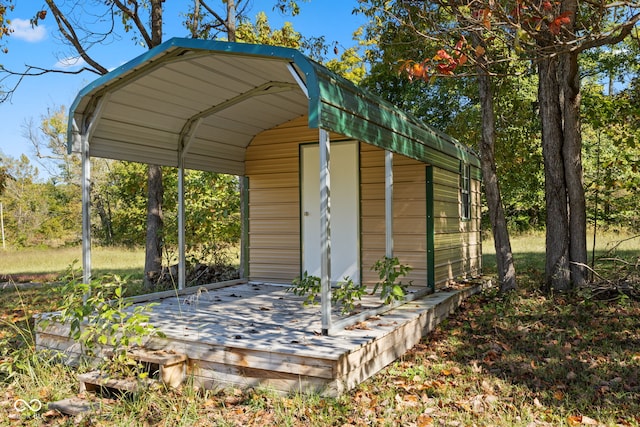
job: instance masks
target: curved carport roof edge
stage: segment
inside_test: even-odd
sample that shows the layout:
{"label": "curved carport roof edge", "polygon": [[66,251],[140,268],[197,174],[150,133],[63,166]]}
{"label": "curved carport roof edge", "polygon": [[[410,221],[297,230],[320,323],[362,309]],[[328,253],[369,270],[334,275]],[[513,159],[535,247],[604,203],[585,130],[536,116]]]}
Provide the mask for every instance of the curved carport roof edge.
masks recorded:
{"label": "curved carport roof edge", "polygon": [[[322,128],[430,164],[450,170],[458,170],[458,160],[480,167],[479,156],[466,145],[428,126],[413,116],[400,110],[390,103],[372,94],[315,62],[295,49],[285,47],[182,38],[172,38],[95,80],[80,91],[69,109],[68,152],[79,146],[77,139],[81,133],[87,132],[90,117],[96,113],[100,100],[109,93],[110,88],[118,87],[147,68],[152,69],[182,54],[187,50],[216,52],[241,55],[279,58],[292,62],[303,73],[308,95],[308,122],[310,128]],[[83,123],[75,123],[78,107],[82,107]]]}

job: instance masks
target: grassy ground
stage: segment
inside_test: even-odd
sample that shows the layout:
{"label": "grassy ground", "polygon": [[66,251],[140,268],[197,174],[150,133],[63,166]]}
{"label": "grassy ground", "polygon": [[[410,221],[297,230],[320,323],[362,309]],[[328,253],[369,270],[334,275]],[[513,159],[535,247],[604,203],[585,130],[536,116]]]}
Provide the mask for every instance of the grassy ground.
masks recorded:
{"label": "grassy ground", "polygon": [[[82,251],[81,247],[69,247],[52,250],[48,249],[25,249],[0,251],[0,281],[12,280],[16,282],[37,281],[49,281],[54,280],[69,267],[73,266],[77,268],[81,267]],[[121,276],[132,275],[137,275],[141,277],[144,266],[144,249],[107,248],[97,247],[92,249],[92,269],[95,275],[100,275],[108,273],[117,274]]]}
{"label": "grassy ground", "polygon": [[[49,288],[0,291],[0,425],[96,425],[225,426],[264,425],[317,426],[321,425],[354,426],[384,425],[393,426],[578,426],[585,425],[640,426],[640,302],[625,297],[605,301],[593,299],[587,290],[568,295],[543,296],[538,290],[543,276],[543,235],[527,235],[513,240],[520,290],[505,297],[489,291],[471,298],[453,315],[407,354],[355,389],[336,399],[302,395],[280,396],[266,390],[226,390],[198,392],[186,387],[179,391],[147,392],[121,402],[111,401],[112,407],[102,415],[83,419],[64,417],[46,409],[18,412],[14,406],[17,399],[51,401],[72,395],[78,390],[73,371],[34,353],[24,342],[31,343],[26,321],[33,312],[52,310],[58,303],[58,295]],[[612,254],[634,261],[640,254],[640,243],[636,237]],[[610,277],[620,272],[609,261],[597,263],[597,269]],[[639,279],[637,267],[625,270],[636,283]],[[492,270],[491,254],[486,254],[485,269]],[[490,252],[492,243],[484,242],[485,253]]]}

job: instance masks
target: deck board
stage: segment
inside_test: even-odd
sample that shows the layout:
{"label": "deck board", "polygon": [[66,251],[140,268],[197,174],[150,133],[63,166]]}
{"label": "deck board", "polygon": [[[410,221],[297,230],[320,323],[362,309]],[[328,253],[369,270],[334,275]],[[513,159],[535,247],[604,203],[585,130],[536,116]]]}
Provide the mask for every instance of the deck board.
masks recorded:
{"label": "deck board", "polygon": [[[321,336],[320,305],[302,306],[303,299],[288,292],[286,286],[275,284],[235,281],[223,286],[211,286],[188,290],[181,294],[170,292],[136,298],[137,304],[154,303],[149,322],[164,333],[165,337],[150,337],[144,345],[151,350],[164,350],[185,354],[188,358],[188,373],[197,385],[208,388],[230,385],[249,386],[263,385],[282,391],[322,391],[326,394],[337,394],[360,383],[403,354],[460,304],[462,300],[478,290],[480,285],[447,292],[443,291],[412,301],[337,332],[331,336]],[[51,322],[37,330],[37,348],[48,348],[66,352],[70,361],[80,359],[80,347],[68,338],[69,326]],[[361,310],[369,310],[380,306],[379,298],[368,295],[361,302]],[[334,322],[346,318],[335,308],[331,316]]]}

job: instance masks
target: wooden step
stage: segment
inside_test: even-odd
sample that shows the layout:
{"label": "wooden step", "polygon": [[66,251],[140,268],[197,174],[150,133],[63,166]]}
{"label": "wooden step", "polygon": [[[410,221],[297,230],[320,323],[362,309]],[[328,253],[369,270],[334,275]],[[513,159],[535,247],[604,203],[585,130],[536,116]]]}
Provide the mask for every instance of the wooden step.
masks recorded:
{"label": "wooden step", "polygon": [[146,378],[142,379],[138,378],[114,378],[103,372],[99,371],[91,371],[77,376],[80,383],[80,393],[89,392],[103,394],[106,392],[120,392],[118,393],[129,392],[134,393],[139,392],[156,384],[159,384],[157,380]]}
{"label": "wooden step", "polygon": [[134,360],[153,365],[157,365],[158,379],[168,386],[173,388],[177,387],[183,382],[186,375],[186,366],[188,358],[185,354],[162,350],[135,349],[127,353]]}
{"label": "wooden step", "polygon": [[186,373],[186,363],[188,359],[186,355],[172,351],[160,350],[152,350],[140,348],[136,348],[127,352],[127,356],[132,360],[146,364],[146,370],[149,374],[151,378],[157,379],[168,386],[174,388],[178,387],[184,380]]}

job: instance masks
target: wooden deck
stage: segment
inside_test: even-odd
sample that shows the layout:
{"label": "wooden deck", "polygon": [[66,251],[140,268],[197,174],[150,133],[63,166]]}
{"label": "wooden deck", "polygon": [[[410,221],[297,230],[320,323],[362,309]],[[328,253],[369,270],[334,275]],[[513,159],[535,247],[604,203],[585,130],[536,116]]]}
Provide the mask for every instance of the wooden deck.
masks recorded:
{"label": "wooden deck", "polygon": [[[186,289],[178,295],[172,291],[136,297],[136,304],[159,303],[152,309],[150,322],[165,334],[166,338],[151,338],[144,344],[148,349],[169,351],[188,356],[187,375],[199,386],[210,389],[231,386],[266,386],[283,392],[300,391],[337,395],[359,384],[402,355],[430,331],[466,298],[479,290],[481,285],[472,285],[459,289],[438,292],[409,302],[379,314],[380,303],[377,297],[363,297],[361,312],[374,314],[352,326],[340,329],[330,336],[321,335],[320,306],[302,306],[302,298],[286,292],[286,286],[238,280],[225,283]],[[37,348],[63,351],[71,364],[81,357],[79,345],[68,337],[69,325],[50,323],[37,331]],[[345,319],[336,309],[331,320],[337,323]]]}

